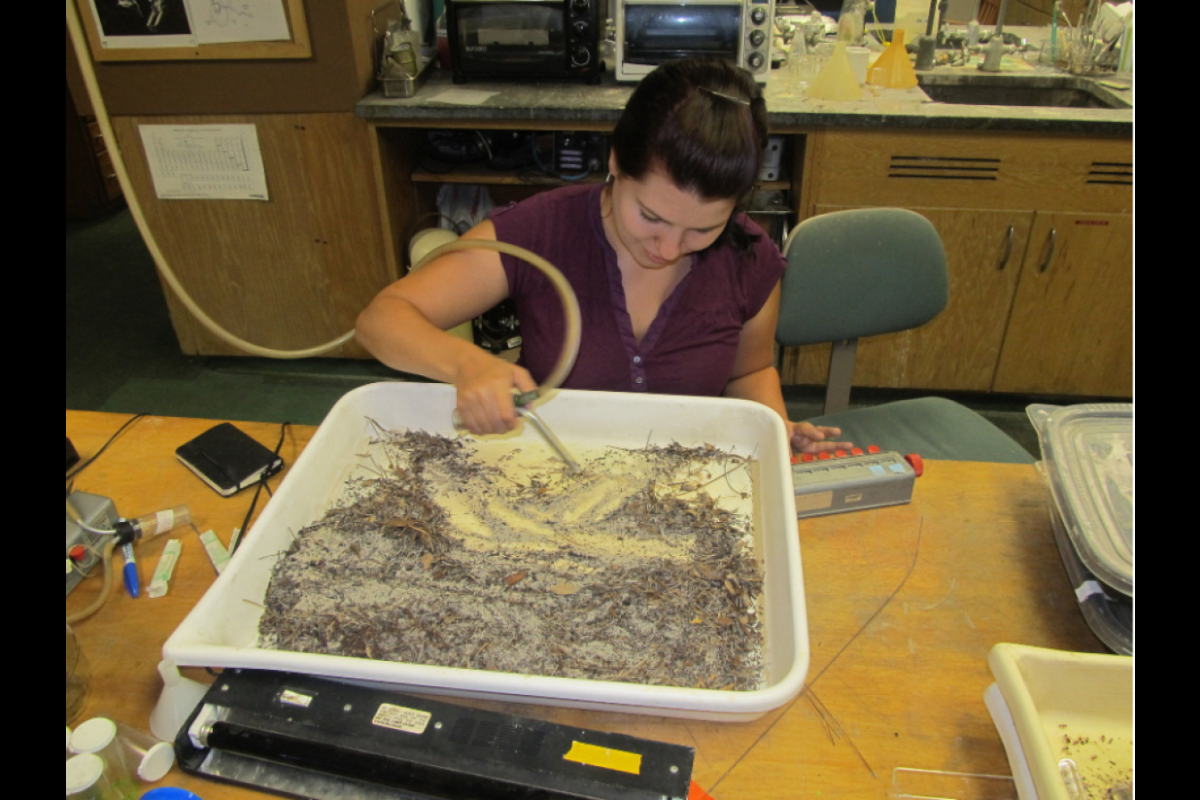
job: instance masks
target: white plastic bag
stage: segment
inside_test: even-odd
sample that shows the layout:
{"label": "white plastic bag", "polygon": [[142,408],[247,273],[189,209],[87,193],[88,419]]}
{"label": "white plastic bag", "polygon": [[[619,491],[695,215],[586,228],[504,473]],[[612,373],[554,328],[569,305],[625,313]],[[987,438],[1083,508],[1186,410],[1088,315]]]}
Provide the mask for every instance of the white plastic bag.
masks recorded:
{"label": "white plastic bag", "polygon": [[482,221],[493,208],[494,204],[486,187],[480,185],[464,184],[443,184],[438,191],[437,200],[438,210],[443,218],[439,220],[439,227],[454,229],[460,233],[465,231]]}

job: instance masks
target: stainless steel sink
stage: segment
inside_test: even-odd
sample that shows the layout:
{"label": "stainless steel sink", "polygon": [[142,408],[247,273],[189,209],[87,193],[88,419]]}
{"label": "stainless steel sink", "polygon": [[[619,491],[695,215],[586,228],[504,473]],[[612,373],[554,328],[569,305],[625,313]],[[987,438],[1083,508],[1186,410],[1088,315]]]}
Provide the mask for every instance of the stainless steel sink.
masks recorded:
{"label": "stainless steel sink", "polygon": [[1123,109],[1131,107],[1131,103],[1115,92],[1090,79],[1071,76],[1023,76],[948,74],[923,73],[918,75],[919,87],[935,102],[955,104],[1075,108]]}

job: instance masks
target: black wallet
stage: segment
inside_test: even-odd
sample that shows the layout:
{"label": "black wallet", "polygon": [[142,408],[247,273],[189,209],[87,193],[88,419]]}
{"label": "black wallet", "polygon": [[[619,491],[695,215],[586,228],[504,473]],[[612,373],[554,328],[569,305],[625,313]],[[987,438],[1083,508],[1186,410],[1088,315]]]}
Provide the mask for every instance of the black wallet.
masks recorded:
{"label": "black wallet", "polygon": [[230,423],[221,423],[176,449],[176,454],[180,461],[222,496],[227,497],[281,470],[284,462],[270,450]]}

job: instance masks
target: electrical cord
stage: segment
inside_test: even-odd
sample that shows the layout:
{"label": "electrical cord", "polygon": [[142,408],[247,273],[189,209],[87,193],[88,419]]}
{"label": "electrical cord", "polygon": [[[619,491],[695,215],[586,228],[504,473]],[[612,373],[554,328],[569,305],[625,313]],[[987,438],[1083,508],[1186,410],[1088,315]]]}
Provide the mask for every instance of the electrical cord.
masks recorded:
{"label": "electrical cord", "polygon": [[[267,487],[269,495],[271,490],[267,486],[268,475],[265,471],[259,481],[250,507],[240,529],[243,533],[234,544],[230,552],[231,557],[241,545],[249,531],[249,526],[263,488]],[[291,423],[283,422],[281,428],[281,433],[279,441],[274,449],[270,463],[274,463],[286,438],[286,432]]]}
{"label": "electrical cord", "polygon": [[106,451],[111,444],[128,428],[136,422],[147,415],[144,413],[140,413],[127,420],[93,456],[70,472],[66,474],[66,480],[71,481],[89,466]]}

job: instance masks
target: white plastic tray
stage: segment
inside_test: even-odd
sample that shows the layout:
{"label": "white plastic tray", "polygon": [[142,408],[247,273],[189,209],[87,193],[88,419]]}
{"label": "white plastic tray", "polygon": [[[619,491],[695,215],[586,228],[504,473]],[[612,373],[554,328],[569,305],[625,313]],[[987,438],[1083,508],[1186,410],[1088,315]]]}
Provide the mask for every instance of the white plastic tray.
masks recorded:
{"label": "white plastic tray", "polygon": [[[756,503],[760,522],[761,559],[764,567],[765,688],[754,691],[721,691],[545,677],[260,649],[257,645],[260,610],[271,577],[272,555],[289,548],[294,533],[320,518],[336,497],[374,431],[368,418],[390,429],[417,429],[453,437],[450,420],[454,402],[454,388],[438,384],[382,383],[363,387],[346,395],[328,415],[225,570],[164,646],[164,656],[183,666],[268,669],[387,684],[398,690],[562,706],[723,721],[749,721],[793,699],[804,685],[809,659],[806,613],[788,448],[783,421],[764,405],[740,400],[562,390],[536,404],[538,413],[569,449],[589,450],[611,445],[638,448],[651,444],[711,445],[743,455],[754,454],[760,466]],[[516,438],[522,447],[546,447],[527,425]]]}
{"label": "white plastic tray", "polygon": [[[1013,727],[998,723],[1015,776],[1028,776],[1029,780],[1016,781],[1022,800],[1079,800],[1121,796],[1109,792],[1133,777],[1133,658],[1121,656],[1069,652],[1000,642],[989,653],[989,664]],[[1072,758],[1078,775],[1092,787],[1086,794],[1078,784],[1065,763]],[[995,698],[988,708],[996,715]]]}

